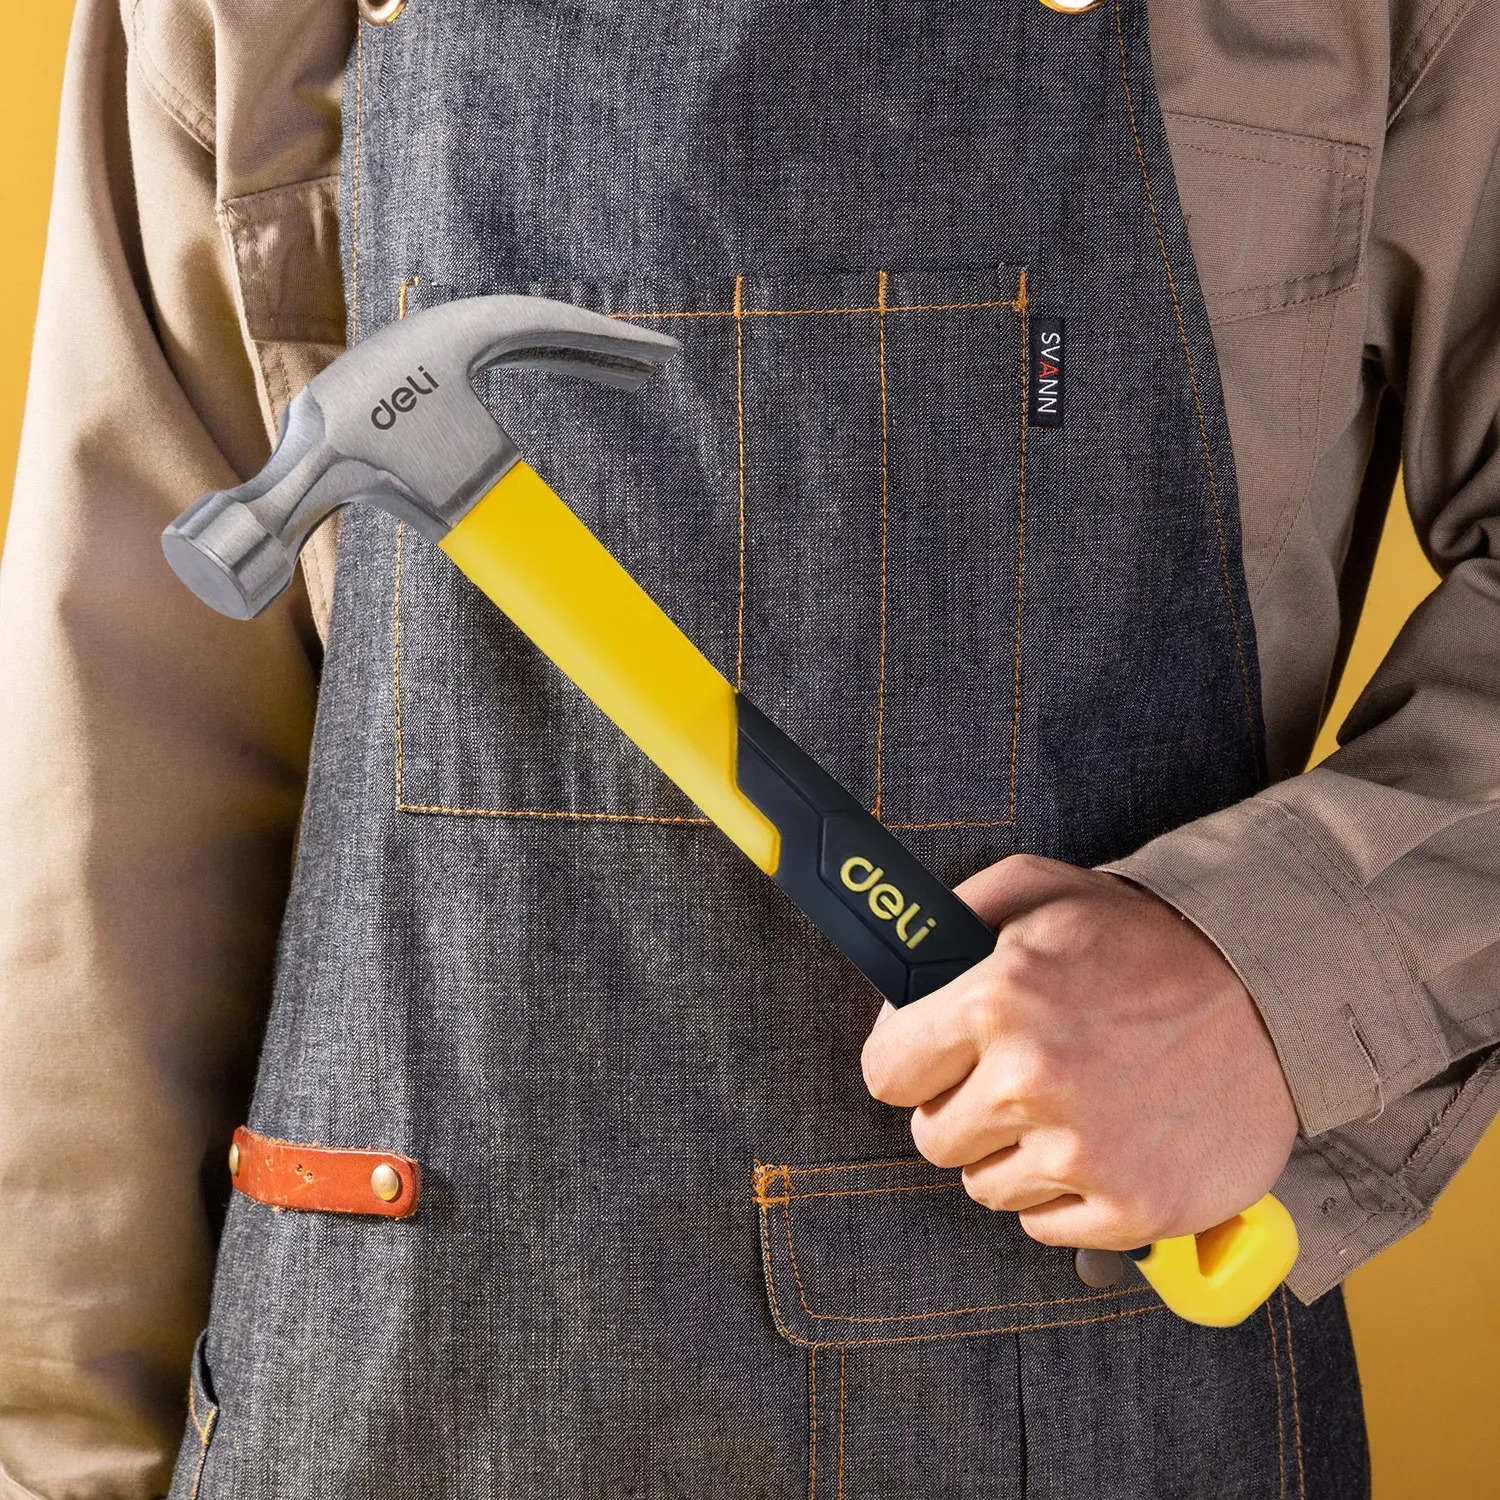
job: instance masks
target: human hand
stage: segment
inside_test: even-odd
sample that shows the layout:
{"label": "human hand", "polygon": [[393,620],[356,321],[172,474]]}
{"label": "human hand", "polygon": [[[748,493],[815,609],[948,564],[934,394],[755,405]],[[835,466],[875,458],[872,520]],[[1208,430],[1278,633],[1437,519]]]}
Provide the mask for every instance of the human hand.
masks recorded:
{"label": "human hand", "polygon": [[990,1208],[1017,1212],[1024,1230],[1041,1244],[1123,1250],[1212,1227],[1255,1202],[1270,1189],[1287,1161],[1298,1129],[1297,1115],[1271,1040],[1246,988],[1212,941],[1164,901],[1118,877],[1030,855],[1005,858],[957,887],[957,892],[999,935],[994,953],[941,989],[899,1010],[886,1006],[864,1046],[862,1071],[872,1095],[890,1105],[915,1106],[911,1130],[920,1154],[939,1167],[961,1167],[968,1195]]}

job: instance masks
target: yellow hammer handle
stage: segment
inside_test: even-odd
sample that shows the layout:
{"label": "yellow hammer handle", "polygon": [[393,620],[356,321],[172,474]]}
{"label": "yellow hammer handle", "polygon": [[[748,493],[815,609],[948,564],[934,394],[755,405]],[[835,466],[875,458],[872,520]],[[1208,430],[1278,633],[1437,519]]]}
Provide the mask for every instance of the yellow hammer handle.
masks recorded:
{"label": "yellow hammer handle", "polygon": [[1132,1256],[1167,1306],[1185,1320],[1208,1326],[1225,1327],[1241,1323],[1265,1301],[1290,1271],[1298,1252],[1298,1236],[1291,1216],[1279,1201],[1269,1194],[1241,1213],[1206,1232],[1163,1240]]}
{"label": "yellow hammer handle", "polygon": [[764,872],[773,876],[778,866],[780,837],[775,825],[744,795],[736,781],[737,716],[735,690],[529,465],[519,461],[439,543],[455,564]]}

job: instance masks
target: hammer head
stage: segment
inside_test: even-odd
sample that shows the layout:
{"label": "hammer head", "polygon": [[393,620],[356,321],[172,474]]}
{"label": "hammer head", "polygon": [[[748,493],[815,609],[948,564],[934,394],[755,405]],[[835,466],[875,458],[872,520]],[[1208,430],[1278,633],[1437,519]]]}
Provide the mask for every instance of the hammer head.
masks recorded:
{"label": "hammer head", "polygon": [[168,563],[194,593],[224,614],[245,620],[259,614],[290,584],[299,552],[313,529],[340,505],[363,502],[385,509],[438,542],[519,459],[518,450],[472,390],[475,373],[493,364],[544,370],[632,390],[678,347],[669,337],[541,297],[493,296],[456,301],[387,326],[349,350],[315,378],[284,410],[275,451],[259,474],[234,489],[206,494],[165,529],[162,540]]}

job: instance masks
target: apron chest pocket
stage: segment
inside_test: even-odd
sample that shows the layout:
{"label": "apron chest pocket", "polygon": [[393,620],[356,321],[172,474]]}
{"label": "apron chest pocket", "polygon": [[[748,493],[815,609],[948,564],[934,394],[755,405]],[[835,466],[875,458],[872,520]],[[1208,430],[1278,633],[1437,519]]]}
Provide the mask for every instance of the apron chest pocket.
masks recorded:
{"label": "apron chest pocket", "polygon": [[[563,298],[673,334],[683,352],[632,397],[513,370],[479,387],[522,451],[719,669],[892,827],[1008,827],[1015,815],[1020,696],[1018,611],[1024,546],[1025,271],[1007,266],[957,271],[731,276],[684,283],[436,287],[413,282],[408,308],[486,291],[521,290]],[[398,534],[392,662],[398,805],[407,812],[610,821],[700,822],[696,810],[432,547]]]}

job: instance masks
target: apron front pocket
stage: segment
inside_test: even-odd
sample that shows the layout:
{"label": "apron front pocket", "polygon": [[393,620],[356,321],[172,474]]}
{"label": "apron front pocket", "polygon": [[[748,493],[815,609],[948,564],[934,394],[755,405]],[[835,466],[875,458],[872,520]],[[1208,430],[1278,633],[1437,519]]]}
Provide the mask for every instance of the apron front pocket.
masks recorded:
{"label": "apron front pocket", "polygon": [[958,1171],[935,1168],[921,1159],[797,1166],[757,1164],[754,1179],[766,1290],[773,1319],[782,1338],[807,1349],[808,1494],[849,1500],[918,1495],[1022,1497],[1031,1460],[1021,1335],[1030,1331],[1086,1332],[1125,1320],[1156,1323],[1165,1311],[1153,1292],[1132,1271],[1118,1288],[1093,1292],[1077,1279],[1069,1251],[1043,1249],[1026,1239],[1015,1216],[988,1211],[966,1196]]}
{"label": "apron front pocket", "polygon": [[[992,1212],[967,1198],[959,1172],[912,1158],[864,1163],[755,1164],[753,1182],[769,1315],[782,1338],[806,1350],[806,1391],[788,1394],[807,1401],[809,1496],[853,1500],[904,1500],[911,1495],[1108,1497],[1112,1500],[1160,1500],[1161,1495],[1226,1496],[1257,1500],[1313,1494],[1301,1429],[1325,1418],[1313,1402],[1335,1401],[1335,1382],[1319,1386],[1321,1345],[1312,1328],[1342,1316],[1332,1302],[1305,1310],[1282,1291],[1237,1329],[1198,1328],[1171,1315],[1132,1266],[1114,1287],[1093,1291],[1076,1276],[1072,1251],[1039,1246],[1025,1235],[1015,1214]],[[1193,1433],[1187,1444],[1165,1435]]]}
{"label": "apron front pocket", "polygon": [[188,1390],[188,1421],[167,1500],[198,1500],[203,1493],[203,1479],[220,1413],[206,1359],[206,1331],[196,1340],[192,1354]]}
{"label": "apron front pocket", "polygon": [[[439,287],[412,281],[407,308],[499,289],[552,295],[673,334],[683,351],[639,392],[630,396],[514,370],[481,379],[480,390],[524,453],[717,668],[894,828],[1007,827],[1015,816],[1020,697],[1018,612],[1024,549],[1025,273],[1018,268],[725,276],[690,282]],[[392,650],[398,805],[408,812],[611,821],[701,822],[698,812],[432,547],[400,532]]]}

